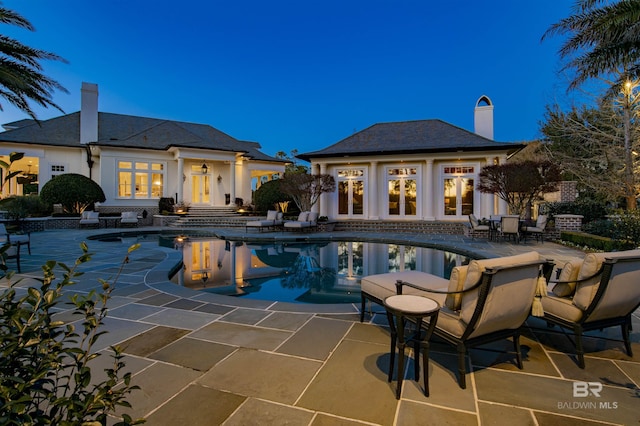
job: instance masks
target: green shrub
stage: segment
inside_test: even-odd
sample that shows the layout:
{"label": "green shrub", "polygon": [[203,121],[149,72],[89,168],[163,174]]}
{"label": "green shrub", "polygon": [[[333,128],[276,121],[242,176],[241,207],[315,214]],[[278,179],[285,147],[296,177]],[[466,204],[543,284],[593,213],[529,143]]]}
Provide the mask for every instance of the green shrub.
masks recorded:
{"label": "green shrub", "polygon": [[28,196],[13,196],[3,199],[0,204],[1,208],[7,211],[10,219],[15,220],[19,220],[28,217],[41,217],[48,216],[52,209],[37,195],[30,195]]}
{"label": "green shrub", "polygon": [[40,193],[42,200],[49,204],[62,204],[64,211],[71,213],[80,213],[95,202],[104,202],[106,198],[102,189],[97,183],[85,176],[79,174],[69,173],[56,176],[46,183],[43,187]]}
{"label": "green shrub", "polygon": [[603,219],[608,215],[608,210],[605,203],[589,199],[583,199],[572,202],[564,202],[546,203],[545,208],[546,212],[552,217],[559,214],[574,214],[583,216],[583,223],[588,223],[595,220]]}
{"label": "green shrub", "polygon": [[612,251],[617,251],[630,249],[636,247],[633,243],[629,241],[618,240],[607,237],[580,232],[568,231],[561,231],[561,240],[570,242],[580,247],[586,247],[607,252]]}
{"label": "green shrub", "polygon": [[[126,396],[139,387],[131,385],[131,373],[122,374],[125,364],[120,348],[112,346],[113,366],[104,370],[108,378],[98,383],[92,383],[91,361],[102,355],[93,350],[93,346],[105,331],[99,331],[107,314],[107,303],[114,288],[117,276],[112,283],[100,279],[103,288],[100,292],[92,291],[86,295],[75,294],[69,298],[69,287],[74,284],[74,278],[83,274],[76,269],[91,258],[85,243],[81,245],[83,253],[72,268],[54,261],[48,261],[42,268],[44,273],[39,286],[28,287],[25,292],[13,278],[13,272],[5,274],[11,285],[0,294],[0,425],[31,425],[50,424],[55,425],[106,424],[108,415],[113,414],[119,406],[130,407]],[[57,320],[54,315],[64,299],[71,299],[70,304],[74,306],[74,314],[81,318],[78,329],[72,324]],[[119,425],[139,424],[145,420],[133,420],[127,415],[123,415]],[[63,271],[62,279],[55,277],[56,266]],[[1,270],[7,271],[6,265],[0,265]],[[129,253],[139,246],[135,245],[129,249]],[[127,256],[122,266],[129,260]],[[7,245],[1,251],[6,251]]]}
{"label": "green shrub", "polygon": [[276,209],[276,203],[288,201],[292,203],[293,199],[290,195],[284,194],[280,189],[279,180],[273,180],[264,183],[253,193],[253,201],[256,211],[263,212]]}

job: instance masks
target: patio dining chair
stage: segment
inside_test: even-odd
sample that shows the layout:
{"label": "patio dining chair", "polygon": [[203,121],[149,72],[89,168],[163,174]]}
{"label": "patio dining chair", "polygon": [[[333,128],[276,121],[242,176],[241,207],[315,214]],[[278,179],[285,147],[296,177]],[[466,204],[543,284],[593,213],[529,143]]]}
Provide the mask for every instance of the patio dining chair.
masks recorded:
{"label": "patio dining chair", "polygon": [[[453,306],[445,301],[439,315],[433,335],[438,337],[457,348],[458,358],[458,383],[461,388],[466,388],[466,356],[469,348],[512,337],[518,369],[523,368],[519,339],[521,327],[530,314],[539,276],[550,274],[553,265],[543,259],[508,265],[499,258],[482,261],[472,261],[469,265],[463,288],[457,291],[445,291],[426,289],[411,283],[401,281],[397,283],[399,293],[405,285],[413,290],[419,288],[424,291],[423,295],[437,300],[445,296],[459,296],[459,305]],[[534,251],[531,257],[538,255]]]}
{"label": "patio dining chair", "polygon": [[523,227],[523,236],[525,240],[528,235],[531,235],[538,241],[544,242],[544,235],[545,229],[547,225],[548,219],[548,215],[538,215],[536,222],[534,226],[527,226]]}
{"label": "patio dining chair", "polygon": [[16,269],[19,273],[21,272],[20,257],[20,248],[21,244],[14,244],[4,243],[0,250],[0,262],[4,268],[1,269],[8,269],[7,264],[7,260],[15,260],[16,264]]}
{"label": "patio dining chair", "polygon": [[512,236],[514,240],[518,244],[520,237],[520,220],[519,216],[513,215],[507,216],[502,216],[498,232],[503,241],[507,238],[511,239]]}
{"label": "patio dining chair", "polygon": [[15,244],[26,245],[28,249],[28,253],[31,254],[30,237],[30,233],[22,233],[18,234],[14,233],[9,233],[6,228],[4,224],[0,223],[0,244],[5,243]]}
{"label": "patio dining chair", "polygon": [[469,220],[471,228],[471,233],[472,239],[475,239],[475,236],[476,232],[486,232],[489,237],[490,235],[490,229],[489,225],[480,224],[478,219],[477,218],[474,214],[470,214],[469,216]]}

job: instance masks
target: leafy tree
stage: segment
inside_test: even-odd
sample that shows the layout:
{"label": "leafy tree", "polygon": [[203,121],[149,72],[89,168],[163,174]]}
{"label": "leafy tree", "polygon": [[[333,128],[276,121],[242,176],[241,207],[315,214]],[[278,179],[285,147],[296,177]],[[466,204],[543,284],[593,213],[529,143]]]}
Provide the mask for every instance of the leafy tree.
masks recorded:
{"label": "leafy tree", "polygon": [[257,211],[262,211],[273,210],[278,203],[294,201],[291,196],[282,192],[280,186],[279,180],[274,180],[263,183],[253,194],[253,203]]}
{"label": "leafy tree", "polygon": [[604,199],[616,202],[620,198],[626,198],[628,208],[633,209],[639,190],[639,169],[640,163],[634,153],[640,149],[639,130],[635,120],[630,139],[634,142],[631,146],[625,146],[623,118],[613,103],[606,99],[602,99],[597,107],[575,106],[565,113],[557,106],[547,107],[541,130],[548,142],[543,145],[550,157],[555,163],[563,165],[564,172],[569,178],[578,181],[581,187],[592,191]]}
{"label": "leafy tree", "polygon": [[50,204],[62,204],[64,211],[70,213],[82,213],[87,207],[96,202],[104,202],[106,198],[102,189],[97,183],[85,176],[79,174],[69,173],[56,176],[46,183],[43,187],[40,193],[41,198],[46,202]]}
{"label": "leafy tree", "polygon": [[296,204],[300,211],[310,211],[319,199],[322,193],[335,191],[336,185],[334,177],[328,174],[317,174],[315,175],[303,173],[285,173],[284,177],[278,181],[282,192],[291,196]]}
{"label": "leafy tree", "polygon": [[[67,90],[54,80],[42,74],[43,68],[39,61],[50,60],[66,62],[64,59],[53,53],[27,46],[14,39],[4,35],[0,35],[0,97],[37,120],[37,116],[30,106],[31,101],[43,107],[53,107],[63,112],[59,106],[52,101],[52,92],[57,89],[67,94]],[[31,23],[19,14],[4,7],[0,7],[0,24],[13,25],[31,31],[35,30]],[[0,111],[3,107],[0,103]]]}
{"label": "leafy tree", "polygon": [[511,213],[521,215],[540,197],[545,193],[557,191],[560,178],[560,170],[554,163],[547,161],[525,161],[518,163],[509,163],[487,166],[483,167],[479,174],[479,182],[477,188],[480,192],[494,194],[507,202]]}
{"label": "leafy tree", "polygon": [[290,151],[290,154],[288,154],[283,151],[278,151],[275,155],[276,158],[281,159],[288,161],[285,167],[285,173],[308,173],[308,167],[297,163],[296,156],[298,154],[298,150],[294,149]]}
{"label": "leafy tree", "polygon": [[[13,280],[13,272],[7,273],[6,277],[9,287],[0,292],[0,424],[7,425],[96,425],[107,424],[107,415],[114,414],[118,407],[132,407],[126,399],[132,391],[140,388],[131,384],[131,373],[124,373],[125,363],[120,347],[112,346],[113,366],[104,370],[106,378],[100,381],[92,374],[91,366],[93,360],[102,355],[94,350],[94,345],[105,331],[100,330],[107,313],[107,303],[115,286],[118,276],[111,283],[101,279],[102,289],[99,293],[94,290],[85,295],[74,294],[70,297],[75,315],[82,319],[75,324],[57,320],[55,315],[69,295],[69,287],[74,284],[74,279],[82,274],[77,269],[92,258],[85,243],[81,245],[83,253],[71,267],[54,261],[49,261],[41,268],[44,272],[39,286],[30,286],[25,289],[19,280]],[[124,415],[118,425],[139,424],[145,420],[132,420],[130,416]],[[120,268],[119,275],[128,260],[127,255]],[[128,249],[128,254],[140,246],[134,245]],[[56,272],[62,271],[62,277],[56,277]],[[0,269],[6,270],[6,266],[0,265]],[[8,249],[7,244],[0,252]]]}

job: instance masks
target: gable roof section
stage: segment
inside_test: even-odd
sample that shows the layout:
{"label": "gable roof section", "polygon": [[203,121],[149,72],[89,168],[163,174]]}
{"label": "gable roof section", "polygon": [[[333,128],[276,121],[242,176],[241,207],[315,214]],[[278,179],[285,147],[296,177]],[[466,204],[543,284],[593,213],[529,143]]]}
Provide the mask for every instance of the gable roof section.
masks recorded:
{"label": "gable roof section", "polygon": [[401,154],[470,151],[503,150],[512,151],[520,149],[525,145],[512,143],[497,142],[437,119],[384,123],[375,124],[324,149],[317,151],[300,154],[296,157],[308,161],[312,158],[351,156],[362,156],[376,154]]}
{"label": "gable roof section", "polygon": [[[161,150],[166,150],[172,147],[207,149],[243,153],[248,157],[269,161],[284,162],[259,151],[260,145],[254,142],[240,141],[208,125],[98,112],[98,140],[94,143],[99,146]],[[25,122],[23,126],[0,133],[0,141],[8,142],[54,146],[75,147],[79,148],[83,146],[80,142],[80,112],[70,114],[43,121],[38,124]]]}

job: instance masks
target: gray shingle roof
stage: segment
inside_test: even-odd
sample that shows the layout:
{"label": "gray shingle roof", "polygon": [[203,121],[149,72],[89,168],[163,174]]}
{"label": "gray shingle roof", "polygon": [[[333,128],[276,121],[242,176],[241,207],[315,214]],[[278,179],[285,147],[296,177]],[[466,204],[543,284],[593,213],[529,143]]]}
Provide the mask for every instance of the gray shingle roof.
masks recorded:
{"label": "gray shingle roof", "polygon": [[420,153],[493,150],[505,150],[509,151],[521,149],[524,145],[512,143],[497,142],[437,119],[384,123],[375,124],[328,147],[318,151],[299,154],[297,157],[307,161],[313,158],[340,156],[362,156],[376,154]]}
{"label": "gray shingle roof", "polygon": [[[268,161],[284,162],[259,151],[260,145],[254,142],[240,141],[208,125],[99,112],[98,117],[98,138],[97,145],[104,146],[161,150],[166,150],[171,147],[181,147],[207,149],[244,153],[247,157]],[[80,143],[80,113],[77,112],[37,123],[25,121],[24,126],[0,133],[0,141],[30,144],[37,144],[53,146],[82,147]]]}

